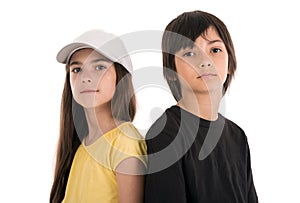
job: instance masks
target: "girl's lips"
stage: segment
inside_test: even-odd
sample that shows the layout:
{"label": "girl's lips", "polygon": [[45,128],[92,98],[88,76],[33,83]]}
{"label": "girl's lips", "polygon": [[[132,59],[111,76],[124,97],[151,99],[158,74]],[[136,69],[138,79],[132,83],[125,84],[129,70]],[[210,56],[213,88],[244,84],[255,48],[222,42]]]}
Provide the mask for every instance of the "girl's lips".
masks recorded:
{"label": "girl's lips", "polygon": [[93,90],[87,89],[80,92],[81,93],[95,93],[100,91],[98,90]]}

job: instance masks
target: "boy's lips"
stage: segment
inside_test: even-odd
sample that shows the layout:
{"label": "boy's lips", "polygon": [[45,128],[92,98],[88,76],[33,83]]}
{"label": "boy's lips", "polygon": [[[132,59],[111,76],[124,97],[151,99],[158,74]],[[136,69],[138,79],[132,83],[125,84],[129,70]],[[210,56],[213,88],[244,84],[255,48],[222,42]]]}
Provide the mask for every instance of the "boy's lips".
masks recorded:
{"label": "boy's lips", "polygon": [[87,89],[83,90],[79,93],[94,93],[99,92],[99,90]]}
{"label": "boy's lips", "polygon": [[199,78],[208,77],[217,76],[217,74],[209,73],[203,73],[205,74],[201,74],[201,75],[196,78]]}

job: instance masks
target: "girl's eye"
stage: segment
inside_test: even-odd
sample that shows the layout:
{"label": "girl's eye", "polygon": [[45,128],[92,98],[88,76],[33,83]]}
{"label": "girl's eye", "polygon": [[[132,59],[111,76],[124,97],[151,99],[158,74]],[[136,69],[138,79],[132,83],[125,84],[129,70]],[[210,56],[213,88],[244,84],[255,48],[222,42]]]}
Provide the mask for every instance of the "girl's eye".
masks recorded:
{"label": "girl's eye", "polygon": [[78,68],[73,68],[72,71],[73,73],[77,73],[81,71],[81,68],[77,67]]}
{"label": "girl's eye", "polygon": [[101,70],[106,69],[106,67],[102,65],[98,65],[94,68],[97,70]]}
{"label": "girl's eye", "polygon": [[195,54],[195,53],[190,51],[185,53],[184,52],[183,56],[188,57],[194,56]]}
{"label": "girl's eye", "polygon": [[221,49],[217,48],[213,48],[212,51],[214,53],[218,53],[222,51]]}

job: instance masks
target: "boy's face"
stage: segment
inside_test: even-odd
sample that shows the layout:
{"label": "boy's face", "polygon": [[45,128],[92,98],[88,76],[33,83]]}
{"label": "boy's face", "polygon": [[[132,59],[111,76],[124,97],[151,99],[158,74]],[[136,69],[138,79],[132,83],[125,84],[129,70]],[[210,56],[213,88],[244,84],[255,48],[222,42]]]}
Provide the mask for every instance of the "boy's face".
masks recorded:
{"label": "boy's face", "polygon": [[195,40],[195,44],[193,48],[187,48],[179,50],[175,55],[175,63],[182,91],[193,91],[194,93],[198,93],[211,92],[217,90],[222,92],[224,81],[225,83],[228,72],[228,54],[225,45],[215,30],[215,29],[210,27],[207,30],[205,37],[200,36]]}

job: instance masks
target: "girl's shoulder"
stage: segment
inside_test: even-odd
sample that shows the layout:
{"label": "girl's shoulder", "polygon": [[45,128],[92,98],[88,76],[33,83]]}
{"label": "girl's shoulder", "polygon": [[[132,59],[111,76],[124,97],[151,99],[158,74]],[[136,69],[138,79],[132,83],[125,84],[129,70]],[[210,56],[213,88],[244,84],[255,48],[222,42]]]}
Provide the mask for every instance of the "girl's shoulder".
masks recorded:
{"label": "girl's shoulder", "polygon": [[145,139],[141,134],[135,127],[131,122],[124,122],[116,127],[114,130],[109,133],[107,133],[104,137],[106,141],[113,149],[131,154],[135,154],[138,150],[139,153],[143,154],[146,149]]}
{"label": "girl's shoulder", "polygon": [[147,150],[146,144],[143,137],[131,122],[123,122],[117,126],[117,127],[103,135],[102,137],[93,144],[86,147],[87,150],[92,157],[99,163],[105,166],[109,166],[109,168],[115,170],[119,163],[127,158],[132,157],[136,157],[146,164],[145,157]]}
{"label": "girl's shoulder", "polygon": [[133,122],[128,121],[127,122],[123,122],[120,124],[113,130],[106,134],[105,133],[105,138],[108,140],[113,140],[120,139],[125,140],[123,139],[134,140],[140,140],[144,139],[142,135],[141,134],[132,123]]}

